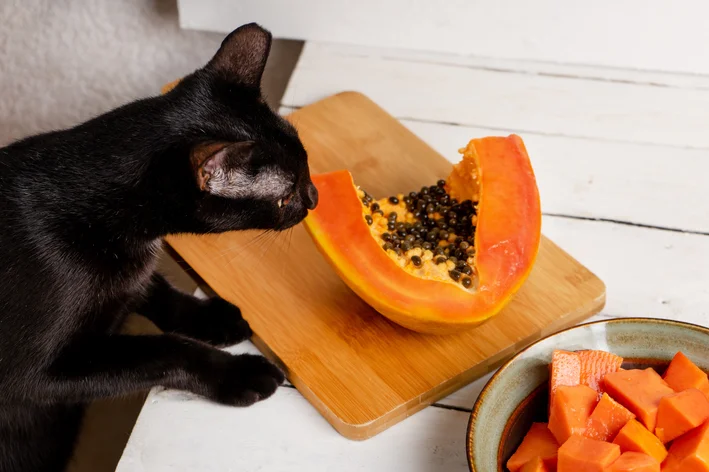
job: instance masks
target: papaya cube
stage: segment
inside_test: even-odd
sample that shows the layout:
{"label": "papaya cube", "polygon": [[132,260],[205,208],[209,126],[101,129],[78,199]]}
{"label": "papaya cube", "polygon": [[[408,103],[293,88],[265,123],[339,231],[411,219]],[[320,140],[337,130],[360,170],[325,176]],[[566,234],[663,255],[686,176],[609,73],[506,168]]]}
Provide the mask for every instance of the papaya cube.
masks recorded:
{"label": "papaya cube", "polygon": [[608,394],[604,393],[599,402],[588,419],[584,436],[601,441],[612,441],[621,429],[625,426],[628,421],[635,418],[635,415],[611,398]]}
{"label": "papaya cube", "polygon": [[512,472],[516,472],[522,469],[524,465],[537,456],[541,458],[550,470],[555,470],[559,445],[545,423],[533,423],[529,431],[516,451],[510,458],[507,463],[507,468]]}
{"label": "papaya cube", "polygon": [[638,421],[633,419],[628,422],[621,430],[615,438],[613,443],[619,445],[622,452],[637,452],[646,454],[652,457],[660,463],[665,459],[668,453],[663,443],[653,434]]}
{"label": "papaya cube", "polygon": [[583,435],[586,429],[586,424],[594,408],[598,402],[598,395],[596,391],[585,385],[579,385],[575,386],[559,386],[553,398],[549,422],[549,428],[559,444],[564,444],[573,434]]}
{"label": "papaya cube", "polygon": [[709,397],[709,376],[703,371],[681,352],[678,352],[669,365],[663,377],[667,384],[674,390],[678,392],[692,388],[698,389]]}
{"label": "papaya cube", "polygon": [[612,464],[621,455],[620,448],[618,445],[591,439],[577,435],[573,435],[560,447],[558,457],[558,467],[557,472],[604,472],[605,468]]}
{"label": "papaya cube", "polygon": [[623,362],[623,358],[612,353],[595,350],[578,351],[581,367],[580,383],[588,386],[603,394],[602,379],[609,373],[619,371]]}
{"label": "papaya cube", "polygon": [[662,472],[709,472],[709,421],[703,425],[691,431],[675,440],[670,448],[668,457],[663,464]]}
{"label": "papaya cube", "polygon": [[709,399],[700,391],[696,389],[689,389],[678,393],[669,395],[661,399],[658,409],[657,420],[657,425],[655,430],[655,434],[663,443],[667,443],[704,423],[709,417]]}
{"label": "papaya cube", "polygon": [[529,461],[525,465],[521,470],[521,472],[550,472],[550,470],[540,456],[536,456],[535,458]]}
{"label": "papaya cube", "polygon": [[605,469],[605,472],[661,472],[661,463],[649,455],[636,452],[625,452],[613,463],[609,467]]}
{"label": "papaya cube", "polygon": [[649,368],[644,370],[627,370],[609,373],[605,376],[603,382],[607,393],[619,403],[635,414],[637,419],[645,425],[651,431],[655,430],[657,418],[657,410],[661,399],[666,396],[675,393],[664,381],[657,372]]}

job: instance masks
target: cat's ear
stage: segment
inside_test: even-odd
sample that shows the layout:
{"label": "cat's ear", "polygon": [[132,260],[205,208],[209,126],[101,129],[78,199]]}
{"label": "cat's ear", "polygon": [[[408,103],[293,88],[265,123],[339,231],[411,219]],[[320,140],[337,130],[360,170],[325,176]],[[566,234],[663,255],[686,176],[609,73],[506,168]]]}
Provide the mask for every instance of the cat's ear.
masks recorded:
{"label": "cat's ear", "polygon": [[225,75],[237,82],[252,86],[259,87],[271,46],[272,34],[255,23],[251,23],[240,27],[228,35],[223,41],[220,48],[206,67]]}
{"label": "cat's ear", "polygon": [[255,142],[249,141],[234,143],[220,142],[200,144],[191,149],[190,160],[196,179],[198,187],[203,191],[219,195],[224,195],[230,192],[231,181],[233,177],[251,156]]}

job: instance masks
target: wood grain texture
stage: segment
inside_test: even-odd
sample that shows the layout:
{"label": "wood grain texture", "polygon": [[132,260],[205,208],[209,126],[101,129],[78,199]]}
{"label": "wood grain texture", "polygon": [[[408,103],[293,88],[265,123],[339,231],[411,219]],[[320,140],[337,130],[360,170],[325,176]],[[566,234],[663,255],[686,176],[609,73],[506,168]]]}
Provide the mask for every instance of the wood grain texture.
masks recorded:
{"label": "wood grain texture", "polygon": [[[249,233],[232,233],[199,237],[187,236],[170,237],[168,242],[219,295],[239,305],[257,334],[256,346],[284,365],[293,384],[341,434],[352,439],[364,439],[374,435],[486,373],[530,342],[564,327],[571,326],[599,311],[606,300],[604,283],[548,239],[543,240],[538,261],[528,281],[503,313],[475,329],[453,336],[427,336],[404,330],[376,313],[350,291],[320,255],[302,227],[293,229],[287,248],[274,245],[260,249]],[[317,173],[348,167],[357,182],[375,196],[421,187],[447,175],[451,164],[367,98],[359,94],[345,92],[294,112],[289,118],[297,126],[310,157],[311,171]]]}
{"label": "wood grain texture", "polygon": [[709,236],[653,229],[620,224],[544,216],[542,226],[544,233],[569,252],[596,274],[608,285],[608,301],[602,312],[608,314],[627,317],[654,317],[693,322],[706,326],[709,322],[709,263]]}

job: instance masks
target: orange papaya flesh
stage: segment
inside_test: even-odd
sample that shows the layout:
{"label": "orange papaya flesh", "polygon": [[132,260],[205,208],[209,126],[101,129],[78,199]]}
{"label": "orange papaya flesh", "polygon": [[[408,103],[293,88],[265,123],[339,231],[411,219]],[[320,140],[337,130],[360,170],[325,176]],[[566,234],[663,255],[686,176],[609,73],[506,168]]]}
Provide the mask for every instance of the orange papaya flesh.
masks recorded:
{"label": "orange papaya flesh", "polygon": [[581,436],[573,435],[560,447],[558,457],[558,465],[557,472],[604,472],[606,468],[619,458],[621,454],[619,446],[614,444],[591,439]]}
{"label": "orange papaya flesh", "polygon": [[593,410],[598,403],[596,391],[585,385],[580,385],[576,386],[559,386],[555,394],[549,419],[549,428],[559,444],[563,444],[573,435],[582,435],[585,433],[587,422]]}
{"label": "orange papaya flesh", "polygon": [[586,428],[584,435],[589,438],[604,441],[612,441],[622,428],[631,420],[635,418],[635,415],[611,398],[608,394],[604,393],[601,398],[598,404],[593,411],[587,421]]}
{"label": "orange papaya flesh", "polygon": [[622,452],[637,452],[646,454],[652,457],[660,463],[664,461],[668,453],[663,443],[653,434],[638,421],[633,419],[628,422],[615,437],[613,443],[619,445]]}
{"label": "orange papaya flesh", "polygon": [[521,470],[521,472],[551,472],[544,462],[541,457],[537,456],[531,460],[527,462]]}
{"label": "orange papaya flesh", "polygon": [[655,430],[657,418],[657,412],[660,401],[663,397],[676,393],[665,382],[656,371],[651,368],[643,370],[634,369],[609,373],[604,377],[603,382],[605,390],[612,398],[632,412],[651,432]]}
{"label": "orange papaya flesh", "polygon": [[511,456],[506,465],[510,472],[517,472],[527,463],[537,456],[543,460],[549,470],[555,470],[559,445],[549,429],[547,423],[533,423],[530,429],[524,437],[522,442],[513,455]]}
{"label": "orange papaya flesh", "polygon": [[705,422],[709,417],[709,401],[701,391],[696,389],[689,389],[684,391],[666,396],[660,400],[658,408],[656,429],[655,434],[663,443],[667,443],[673,440]]}
{"label": "orange papaya flesh", "polygon": [[706,373],[697,366],[680,351],[674,357],[664,374],[663,378],[672,389],[678,392],[692,388],[700,390],[709,398],[709,379]]}
{"label": "orange papaya flesh", "polygon": [[[469,219],[468,238],[457,242],[448,237],[441,246],[456,244],[460,251],[460,241],[468,244],[460,261],[449,261],[437,263],[434,249],[413,247],[398,254],[396,249],[384,248],[382,225],[392,211],[396,212],[397,223],[408,223],[413,227],[424,218],[415,215],[419,208],[407,209],[403,194],[394,195],[399,202],[394,210],[389,199],[375,201],[357,188],[350,173],[345,170],[311,176],[319,194],[319,205],[305,218],[304,225],[320,251],[348,286],[367,303],[394,322],[418,332],[445,334],[476,326],[499,312],[528,277],[536,258],[541,237],[541,216],[539,196],[533,171],[522,139],[514,135],[507,137],[492,137],[472,140],[463,151],[463,160],[454,167],[442,187],[450,199],[454,198],[460,203],[469,201],[475,211]],[[471,273],[461,272],[452,274],[449,262],[465,262]],[[405,226],[402,230],[407,237],[413,231]],[[453,233],[463,226],[456,221]],[[431,217],[443,216],[434,210]]]}
{"label": "orange papaya flesh", "polygon": [[662,472],[709,472],[709,422],[705,422],[702,426],[691,431],[675,440],[669,450],[669,453],[665,461],[662,465]]}
{"label": "orange papaya flesh", "polygon": [[654,458],[645,454],[634,452],[625,452],[614,462],[609,467],[605,469],[605,472],[661,472],[661,464]]}

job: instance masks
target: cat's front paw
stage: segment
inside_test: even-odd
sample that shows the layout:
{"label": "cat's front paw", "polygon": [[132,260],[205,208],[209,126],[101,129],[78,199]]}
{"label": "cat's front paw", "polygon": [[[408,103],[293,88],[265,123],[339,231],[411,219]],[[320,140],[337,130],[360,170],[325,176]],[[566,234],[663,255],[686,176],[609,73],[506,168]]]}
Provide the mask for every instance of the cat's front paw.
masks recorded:
{"label": "cat's front paw", "polygon": [[185,323],[180,332],[185,335],[208,343],[215,346],[227,346],[239,343],[251,337],[252,331],[247,321],[243,319],[240,309],[222,298],[214,297],[202,302],[197,311],[190,316],[189,322]]}
{"label": "cat's front paw", "polygon": [[221,372],[222,377],[218,381],[213,392],[213,399],[220,403],[237,406],[248,406],[271,396],[285,380],[285,376],[281,370],[265,358],[258,355],[245,354],[233,356]]}

